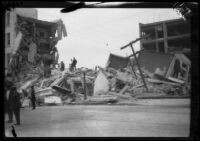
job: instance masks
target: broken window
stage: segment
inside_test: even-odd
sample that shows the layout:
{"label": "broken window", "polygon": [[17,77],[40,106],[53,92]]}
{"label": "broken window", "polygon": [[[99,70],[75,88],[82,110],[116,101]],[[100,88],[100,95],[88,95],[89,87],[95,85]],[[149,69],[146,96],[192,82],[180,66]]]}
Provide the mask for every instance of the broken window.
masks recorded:
{"label": "broken window", "polygon": [[175,22],[173,23],[168,23],[166,24],[167,30],[168,37],[169,36],[176,36],[190,33],[190,22]]}
{"label": "broken window", "polygon": [[148,38],[145,40],[154,40],[155,38],[155,31],[154,27],[149,27],[147,28],[143,28],[141,29],[142,31],[141,30],[142,36],[148,35]]}
{"label": "broken window", "polygon": [[147,50],[155,51],[156,49],[156,43],[154,42],[150,43],[143,43],[143,48]]}
{"label": "broken window", "polygon": [[49,54],[50,52],[50,45],[47,43],[40,43],[38,50],[39,53],[42,54]]}
{"label": "broken window", "polygon": [[44,32],[40,32],[40,37],[44,38]]}

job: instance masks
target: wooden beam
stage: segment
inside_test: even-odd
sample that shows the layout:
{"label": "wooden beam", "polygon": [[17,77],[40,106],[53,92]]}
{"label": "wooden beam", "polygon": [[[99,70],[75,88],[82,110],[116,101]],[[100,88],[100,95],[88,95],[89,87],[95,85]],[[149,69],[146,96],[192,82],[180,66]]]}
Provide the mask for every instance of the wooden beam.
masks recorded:
{"label": "wooden beam", "polygon": [[147,92],[148,92],[148,88],[145,81],[142,71],[137,59],[134,49],[132,45],[133,44],[130,44],[131,46],[132,51],[135,58],[136,63],[138,67],[141,77]]}
{"label": "wooden beam", "polygon": [[137,76],[134,70],[133,65],[130,58],[129,57],[130,65],[131,67],[136,79],[137,79]]}
{"label": "wooden beam", "polygon": [[164,37],[164,45],[165,53],[168,53],[168,46],[167,33],[167,28],[165,23],[163,23],[163,27]]}
{"label": "wooden beam", "polygon": [[[136,55],[142,52],[143,51],[145,50],[143,48],[142,50],[138,51],[135,53]],[[132,55],[128,56],[128,58],[133,57],[134,57],[133,53]]]}

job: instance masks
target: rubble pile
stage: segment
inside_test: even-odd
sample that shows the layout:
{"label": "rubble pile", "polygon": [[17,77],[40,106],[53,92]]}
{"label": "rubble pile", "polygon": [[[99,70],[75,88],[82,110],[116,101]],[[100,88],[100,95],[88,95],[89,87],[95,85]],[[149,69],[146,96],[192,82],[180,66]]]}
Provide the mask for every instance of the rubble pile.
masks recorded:
{"label": "rubble pile", "polygon": [[[188,84],[183,83],[179,83],[168,80],[161,77],[163,79],[159,79],[156,74],[151,75],[153,74],[148,73],[148,71],[143,68],[143,74],[146,84],[148,88],[148,92],[144,86],[143,82],[139,73],[139,71],[135,70],[135,76],[130,68],[117,69],[109,68],[105,68],[107,69],[100,68],[99,71],[100,69],[99,75],[103,74],[106,79],[101,79],[101,82],[97,82],[103,86],[97,90],[99,91],[94,92],[94,95],[99,101],[105,97],[103,96],[115,96],[118,98],[112,98],[119,102],[122,100],[133,100],[134,98],[145,97],[157,97],[178,96],[188,96],[189,94],[190,88]],[[106,102],[105,98],[103,101]],[[94,101],[92,98],[90,99]],[[97,83],[96,86],[98,85]],[[95,90],[95,85],[94,88]]]}
{"label": "rubble pile", "polygon": [[[131,45],[132,49],[133,55],[126,57],[110,54],[107,64],[105,68],[98,67],[98,70],[94,70],[85,68],[79,68],[75,70],[70,67],[69,70],[65,70],[64,63],[62,62],[61,69],[57,68],[59,56],[56,45],[61,38],[67,36],[65,26],[61,19],[51,22],[43,21],[21,16],[18,15],[15,25],[16,37],[14,41],[14,45],[11,51],[11,58],[9,63],[8,72],[11,76],[20,93],[24,90],[29,91],[29,87],[34,84],[38,105],[45,104],[53,104],[93,103],[97,104],[101,103],[105,104],[110,103],[116,103],[125,100],[132,100],[136,98],[143,97],[170,96],[183,96],[190,95],[190,75],[191,61],[183,54],[173,54],[161,53],[144,50],[135,53],[132,44],[142,39],[143,38],[139,38],[120,49],[123,49]],[[131,56],[133,57],[131,62]]]}
{"label": "rubble pile", "polygon": [[[76,102],[80,102],[84,100],[84,82],[83,71],[80,69],[73,72],[67,71],[63,73],[62,71],[62,73],[58,71],[54,70],[54,74],[53,74],[48,78],[42,79],[35,84],[39,86],[36,89],[36,95],[39,102],[44,104],[47,103],[56,103],[62,104]],[[89,97],[93,95],[93,85],[96,73],[95,71],[91,70],[87,69],[89,70],[84,70],[85,74],[85,90],[87,94],[88,98]],[[57,100],[58,102],[54,101],[54,102],[50,99],[60,99],[61,100]]]}
{"label": "rubble pile", "polygon": [[179,80],[173,81],[160,76],[156,73],[153,74],[142,68],[143,75],[148,89],[148,92],[145,87],[140,74],[136,67],[134,69],[134,73],[131,67],[121,68],[117,69],[111,68],[104,68],[98,67],[98,70],[95,71],[90,69],[78,69],[74,71],[69,71],[67,70],[63,72],[58,69],[52,69],[51,74],[48,78],[44,77],[40,77],[42,72],[40,67],[35,67],[29,64],[28,68],[24,69],[23,75],[23,81],[30,84],[34,83],[36,88],[36,94],[38,105],[47,104],[85,104],[110,104],[119,103],[123,101],[128,101],[130,102],[138,98],[156,97],[179,96],[185,96],[189,95],[190,89],[190,85],[186,83]]}

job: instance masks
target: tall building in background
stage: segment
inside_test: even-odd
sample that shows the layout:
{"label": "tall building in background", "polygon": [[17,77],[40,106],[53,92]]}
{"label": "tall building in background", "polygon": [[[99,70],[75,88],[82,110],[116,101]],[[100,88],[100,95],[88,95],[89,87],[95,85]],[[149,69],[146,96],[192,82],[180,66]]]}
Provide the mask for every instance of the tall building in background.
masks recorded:
{"label": "tall building in background", "polygon": [[38,13],[36,9],[32,8],[17,8],[10,11],[6,11],[5,20],[5,70],[7,71],[8,64],[11,56],[11,53],[14,47],[14,42],[17,35],[16,30],[17,15],[25,17],[34,18],[32,19],[37,19],[38,17]]}
{"label": "tall building in background", "polygon": [[141,40],[140,45],[141,49],[150,50],[163,53],[173,53],[171,54],[177,53],[181,53],[185,54],[189,59],[190,57],[191,48],[190,43],[190,39],[191,35],[190,30],[190,21],[185,21],[182,19],[175,19],[173,20],[169,20],[158,22],[145,24],[139,23],[140,33],[140,37],[148,34],[150,36],[146,39]]}

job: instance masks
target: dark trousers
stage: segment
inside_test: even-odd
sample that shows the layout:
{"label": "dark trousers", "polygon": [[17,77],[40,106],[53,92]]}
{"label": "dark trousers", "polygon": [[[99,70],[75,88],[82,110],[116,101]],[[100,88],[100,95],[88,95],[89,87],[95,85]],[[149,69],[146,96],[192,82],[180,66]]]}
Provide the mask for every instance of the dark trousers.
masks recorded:
{"label": "dark trousers", "polygon": [[35,109],[36,105],[35,104],[35,100],[33,99],[31,100],[33,109]]}
{"label": "dark trousers", "polygon": [[8,115],[9,121],[13,121],[13,110],[12,109],[8,109]]}
{"label": "dark trousers", "polygon": [[17,109],[13,109],[15,110],[13,111],[15,116],[15,118],[18,124],[20,124],[20,108],[15,108]]}

